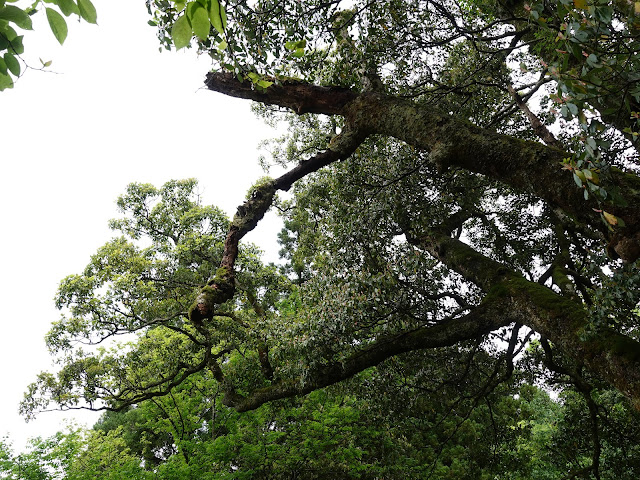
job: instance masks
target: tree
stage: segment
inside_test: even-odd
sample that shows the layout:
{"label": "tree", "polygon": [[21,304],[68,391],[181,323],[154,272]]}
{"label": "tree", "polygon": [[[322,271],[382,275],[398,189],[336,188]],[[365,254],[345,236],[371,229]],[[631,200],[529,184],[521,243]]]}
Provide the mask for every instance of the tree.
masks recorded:
{"label": "tree", "polygon": [[[125,235],[102,248],[82,275],[69,277],[61,285],[58,305],[71,313],[55,325],[48,339],[52,349],[63,354],[59,374],[41,374],[22,405],[26,413],[54,405],[121,410],[168,394],[198,372],[209,371],[224,393],[224,404],[241,411],[332,385],[408,352],[432,352],[423,368],[445,365],[451,382],[466,382],[469,370],[483,372],[477,399],[488,395],[513,376],[515,357],[535,338],[528,360],[537,379],[580,394],[588,411],[590,457],[571,474],[601,475],[602,423],[607,416],[601,393],[613,386],[640,410],[640,345],[638,341],[638,258],[640,254],[640,185],[638,179],[638,14],[624,1],[587,0],[534,3],[487,1],[364,2],[220,1],[169,2],[147,1],[166,48],[194,46],[211,56],[218,70],[207,74],[205,85],[211,90],[256,101],[261,115],[290,122],[290,135],[273,147],[274,161],[291,168],[284,176],[258,181],[230,223],[190,199],[191,184],[175,182],[160,189],[136,185],[118,203],[129,216],[112,224]],[[255,249],[239,244],[274,204],[282,210],[286,228],[281,236],[288,264],[284,272],[258,262]],[[122,333],[138,335],[124,350],[74,351],[78,339],[97,343]],[[280,201],[275,192],[293,190],[293,199]],[[469,361],[451,363],[451,351]],[[466,354],[469,348],[483,350],[488,356]],[[556,136],[549,126],[557,120],[561,128]],[[144,234],[151,246],[135,245]]]}

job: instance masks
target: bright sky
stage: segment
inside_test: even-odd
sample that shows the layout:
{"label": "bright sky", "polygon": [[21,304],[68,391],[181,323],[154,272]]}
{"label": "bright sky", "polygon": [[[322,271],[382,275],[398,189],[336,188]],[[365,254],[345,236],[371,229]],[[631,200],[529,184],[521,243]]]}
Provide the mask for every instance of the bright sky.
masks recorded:
{"label": "bright sky", "polygon": [[[68,417],[90,426],[99,416],[94,413],[72,414],[46,413],[26,424],[17,412],[22,395],[39,371],[51,369],[51,360],[42,341],[51,321],[60,317],[52,302],[60,279],[70,274],[81,272],[93,252],[113,235],[106,222],[117,215],[115,200],[130,182],[147,182],[158,186],[171,179],[198,177],[205,202],[220,206],[232,215],[250,185],[264,174],[258,166],[258,142],[274,133],[250,112],[250,103],[200,89],[209,66],[206,58],[196,58],[194,51],[160,52],[143,0],[93,0],[98,12],[98,26],[70,22],[70,31],[64,46],[59,48],[42,14],[34,18],[35,32],[25,32],[25,59],[34,67],[40,67],[39,58],[53,61],[48,73],[28,70],[12,90],[0,91],[0,110],[2,114],[0,172],[0,198],[2,215],[0,297],[2,312],[0,343],[0,437],[7,434],[19,450],[29,437],[50,435],[61,428]],[[275,241],[276,222],[263,223],[247,238],[270,252],[278,251]]]}

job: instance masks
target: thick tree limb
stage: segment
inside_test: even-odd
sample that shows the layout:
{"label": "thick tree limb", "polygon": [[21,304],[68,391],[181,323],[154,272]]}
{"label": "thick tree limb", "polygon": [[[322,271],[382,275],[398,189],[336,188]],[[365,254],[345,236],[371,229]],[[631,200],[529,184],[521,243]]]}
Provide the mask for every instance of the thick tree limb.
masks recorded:
{"label": "thick tree limb", "polygon": [[207,74],[205,84],[210,90],[215,91],[234,97],[254,100],[267,105],[274,105],[291,109],[298,114],[309,113],[321,113],[330,115],[341,114],[345,105],[352,101],[358,94],[348,89],[340,87],[329,87],[312,85],[301,81],[289,80],[274,84],[264,91],[257,91],[251,82],[239,82],[234,74],[228,73],[220,73],[212,72]]}
{"label": "thick tree limb", "polygon": [[[581,190],[573,186],[571,176],[561,170],[562,160],[570,155],[559,149],[482,129],[464,120],[429,106],[423,106],[411,100],[371,92],[359,93],[336,87],[321,87],[298,82],[270,87],[263,91],[253,90],[250,84],[237,82],[231,75],[222,73],[209,73],[206,83],[208,88],[233,96],[255,100],[262,103],[290,108],[297,112],[309,112],[344,116],[347,124],[360,134],[379,134],[393,137],[430,153],[432,162],[442,169],[455,166],[501,181],[525,193],[531,193],[543,199],[556,209],[560,209],[577,222],[589,225],[593,230],[607,231],[596,209],[600,208],[593,198],[585,202]],[[611,248],[624,260],[631,262],[640,257],[640,178],[614,169],[611,173],[611,182],[623,191],[628,207],[610,206],[607,211],[623,219],[627,227],[617,229],[611,240]]]}
{"label": "thick tree limb", "polygon": [[333,139],[328,150],[319,153],[310,159],[302,162],[297,166],[277,179],[256,189],[251,197],[243,205],[239,206],[226,238],[220,267],[214,276],[209,280],[208,285],[204,287],[189,311],[189,318],[196,326],[201,325],[205,319],[211,319],[215,314],[216,310],[219,305],[232,298],[235,293],[234,265],[238,254],[238,246],[241,239],[256,226],[271,206],[277,190],[288,191],[294,182],[319,169],[332,163],[349,157],[367,136],[361,132],[348,127]]}
{"label": "thick tree limb", "polygon": [[432,231],[419,238],[408,237],[410,242],[425,249],[449,267],[484,290],[489,298],[497,296],[511,303],[519,312],[520,322],[551,340],[561,351],[578,362],[582,362],[589,370],[608,382],[631,399],[636,409],[640,410],[640,343],[626,336],[607,328],[598,329],[597,335],[584,335],[588,325],[587,313],[582,305],[556,293],[544,286],[527,280],[505,266],[486,257],[459,240],[451,237],[445,232]]}

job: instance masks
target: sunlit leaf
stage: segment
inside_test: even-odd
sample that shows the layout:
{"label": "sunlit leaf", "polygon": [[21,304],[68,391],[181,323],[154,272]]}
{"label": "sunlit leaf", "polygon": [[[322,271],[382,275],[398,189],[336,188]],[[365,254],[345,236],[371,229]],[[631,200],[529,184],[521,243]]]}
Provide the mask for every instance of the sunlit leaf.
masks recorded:
{"label": "sunlit leaf", "polygon": [[2,91],[8,88],[12,88],[14,84],[13,85],[13,80],[9,75],[5,75],[0,73],[0,91]]}
{"label": "sunlit leaf", "polygon": [[68,30],[66,22],[63,16],[55,10],[50,8],[46,8],[46,15],[51,29],[55,37],[61,45],[63,44],[67,36]]}
{"label": "sunlit leaf", "polygon": [[211,4],[209,12],[209,17],[212,25],[221,35],[225,33],[224,32],[226,25],[226,15],[223,8],[220,4],[218,0],[211,0]]}
{"label": "sunlit leaf", "polygon": [[97,24],[97,14],[96,10],[94,6],[90,0],[78,0],[78,7],[81,15],[83,19],[85,19],[88,23]]}
{"label": "sunlit leaf", "polygon": [[610,225],[614,226],[618,225],[619,221],[618,217],[605,211],[602,212],[602,213],[605,219]]}
{"label": "sunlit leaf", "polygon": [[198,38],[204,41],[208,38],[210,29],[210,25],[209,16],[206,10],[201,6],[197,4],[192,13],[191,19],[191,23],[193,31]]}
{"label": "sunlit leaf", "polygon": [[176,21],[173,26],[171,33],[176,49],[180,49],[190,44],[191,39],[193,35],[193,31],[191,26],[186,15],[181,15]]}

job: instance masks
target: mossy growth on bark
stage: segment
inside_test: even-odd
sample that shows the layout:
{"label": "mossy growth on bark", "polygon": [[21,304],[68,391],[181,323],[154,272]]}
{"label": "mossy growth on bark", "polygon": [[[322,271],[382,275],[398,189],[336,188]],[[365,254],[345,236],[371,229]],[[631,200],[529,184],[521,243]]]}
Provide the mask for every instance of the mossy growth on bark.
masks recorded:
{"label": "mossy growth on bark", "polygon": [[269,177],[263,177],[256,185],[252,186],[248,193],[247,199],[242,206],[238,207],[237,212],[232,221],[232,225],[242,232],[247,232],[252,230],[262,218],[271,205],[277,188],[274,180]]}
{"label": "mossy growth on bark", "polygon": [[213,278],[209,280],[208,285],[202,288],[194,303],[189,310],[189,318],[193,323],[201,325],[204,320],[210,320],[215,315],[216,307],[228,300],[233,296],[234,290],[234,279],[232,273],[227,267],[219,267]]}

